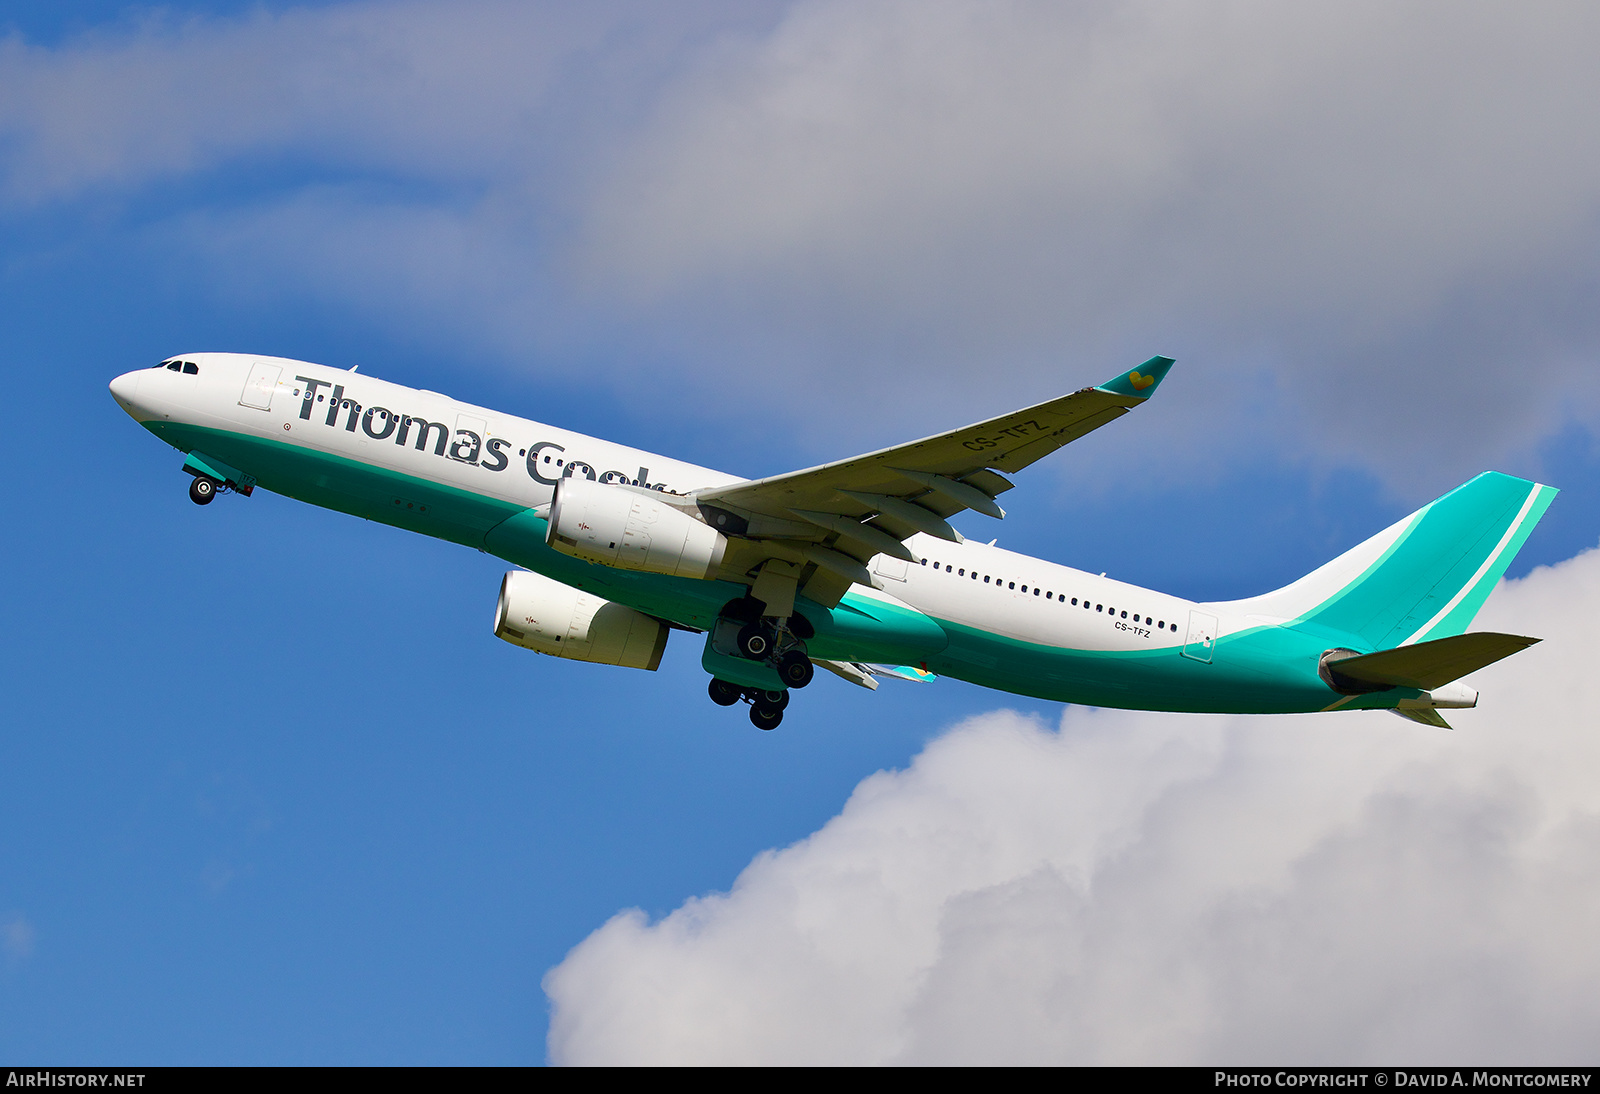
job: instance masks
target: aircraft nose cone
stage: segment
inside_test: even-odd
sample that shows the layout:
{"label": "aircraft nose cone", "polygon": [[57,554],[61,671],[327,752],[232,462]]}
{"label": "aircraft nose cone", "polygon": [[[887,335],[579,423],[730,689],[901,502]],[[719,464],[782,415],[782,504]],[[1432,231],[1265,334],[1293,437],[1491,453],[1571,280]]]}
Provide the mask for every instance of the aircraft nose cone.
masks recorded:
{"label": "aircraft nose cone", "polygon": [[119,375],[110,382],[109,387],[112,396],[124,410],[132,416],[138,419],[136,400],[140,377],[140,371],[135,371]]}

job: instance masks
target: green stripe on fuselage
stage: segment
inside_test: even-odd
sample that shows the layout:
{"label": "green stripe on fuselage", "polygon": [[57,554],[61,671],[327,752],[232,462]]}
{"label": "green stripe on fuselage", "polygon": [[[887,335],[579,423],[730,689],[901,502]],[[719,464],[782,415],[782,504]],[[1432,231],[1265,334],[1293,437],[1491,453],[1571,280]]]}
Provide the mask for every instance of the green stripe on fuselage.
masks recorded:
{"label": "green stripe on fuselage", "polygon": [[[1170,711],[1263,713],[1319,710],[1338,698],[1316,676],[1317,659],[1330,643],[1326,636],[1291,628],[1263,627],[1220,638],[1210,665],[1181,657],[1177,647],[1131,652],[1083,651],[1015,640],[929,616],[911,607],[851,592],[831,611],[801,597],[796,607],[817,629],[807,648],[818,659],[921,665],[936,673],[1009,692],[1062,702]],[[590,564],[556,552],[545,544],[546,522],[527,507],[344,457],[270,439],[195,426],[147,422],[152,432],[180,450],[200,449],[253,475],[264,490],[488,552],[511,563],[684,626],[708,630],[723,605],[747,591],[742,584],[639,573]],[[1406,691],[1353,699],[1345,708],[1389,706]]]}
{"label": "green stripe on fuselage", "polygon": [[[988,687],[1048,700],[1096,706],[1183,712],[1251,713],[1288,713],[1320,710],[1340,698],[1319,679],[1318,659],[1329,646],[1326,636],[1283,627],[1261,627],[1219,638],[1210,664],[1183,657],[1177,645],[1142,651],[1084,651],[1026,642],[941,620],[951,642],[944,652],[927,660],[927,667],[936,673]],[[1400,698],[1415,696],[1415,692],[1398,690],[1345,703],[1344,709],[1390,706]]]}
{"label": "green stripe on fuselage", "polygon": [[[745,585],[722,581],[706,581],[622,570],[588,563],[554,551],[545,542],[546,522],[527,507],[352,459],[272,439],[177,423],[149,422],[146,428],[184,452],[199,448],[252,474],[263,489],[317,505],[488,552],[509,562],[683,626],[709,630],[724,604],[747,593]],[[946,646],[946,634],[932,619],[915,610],[861,597],[849,597],[832,611],[802,598],[797,607],[818,632],[807,646],[817,658],[915,664]]]}
{"label": "green stripe on fuselage", "polygon": [[255,477],[260,487],[305,502],[479,549],[488,530],[525,507],[392,470],[277,440],[180,423],[145,422],[150,431],[184,453],[197,449],[235,466]]}

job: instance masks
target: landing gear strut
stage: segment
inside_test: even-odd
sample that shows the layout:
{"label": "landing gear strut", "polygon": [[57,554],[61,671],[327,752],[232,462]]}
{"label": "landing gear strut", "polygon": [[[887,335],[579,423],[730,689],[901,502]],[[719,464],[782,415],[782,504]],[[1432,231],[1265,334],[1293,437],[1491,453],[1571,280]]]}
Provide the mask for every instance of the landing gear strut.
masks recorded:
{"label": "landing gear strut", "polygon": [[[750,705],[749,719],[758,729],[771,730],[780,724],[793,690],[809,685],[815,672],[804,642],[816,634],[812,625],[803,615],[795,613],[783,618],[765,615],[767,603],[748,595],[724,605],[709,644],[714,653],[758,663],[780,687],[773,689],[737,684],[715,677],[707,687],[710,699],[719,706],[730,706],[742,700]],[[728,674],[736,678],[748,674],[731,666]]]}

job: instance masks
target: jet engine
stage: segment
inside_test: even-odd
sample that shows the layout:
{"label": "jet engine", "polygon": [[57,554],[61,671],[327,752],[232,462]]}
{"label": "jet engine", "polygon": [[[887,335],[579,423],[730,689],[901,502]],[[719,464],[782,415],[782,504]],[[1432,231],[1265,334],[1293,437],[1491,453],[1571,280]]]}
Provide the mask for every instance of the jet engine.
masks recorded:
{"label": "jet engine", "polygon": [[554,550],[588,561],[624,569],[700,579],[714,576],[722,561],[727,545],[725,537],[692,515],[665,503],[652,491],[570,477],[562,479],[556,488],[548,520],[547,542]]}
{"label": "jet engine", "polygon": [[503,579],[496,611],[494,634],[507,642],[541,653],[571,659],[651,670],[657,669],[667,640],[668,627],[657,620],[625,606],[586,593],[533,572],[511,570]]}

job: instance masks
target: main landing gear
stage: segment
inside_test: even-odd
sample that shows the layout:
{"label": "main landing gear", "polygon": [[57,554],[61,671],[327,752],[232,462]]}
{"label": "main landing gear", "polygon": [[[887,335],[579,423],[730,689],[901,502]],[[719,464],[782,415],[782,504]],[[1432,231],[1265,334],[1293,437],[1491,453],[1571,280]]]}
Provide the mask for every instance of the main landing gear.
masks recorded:
{"label": "main landing gear", "polygon": [[719,706],[732,706],[742,700],[750,704],[750,720],[758,729],[771,730],[780,724],[792,690],[806,687],[813,679],[814,667],[807,654],[804,640],[814,635],[813,627],[802,615],[794,614],[783,620],[761,615],[766,604],[748,597],[725,604],[718,623],[734,641],[719,648],[774,673],[782,688],[774,689],[741,684],[714,677],[708,687],[709,698]]}
{"label": "main landing gear", "polygon": [[750,704],[750,720],[758,729],[771,730],[781,723],[784,710],[789,702],[788,690],[769,691],[753,688],[744,688],[718,678],[712,678],[708,689],[711,700],[719,706],[731,706],[743,700]]}

